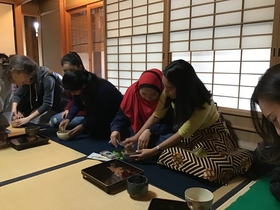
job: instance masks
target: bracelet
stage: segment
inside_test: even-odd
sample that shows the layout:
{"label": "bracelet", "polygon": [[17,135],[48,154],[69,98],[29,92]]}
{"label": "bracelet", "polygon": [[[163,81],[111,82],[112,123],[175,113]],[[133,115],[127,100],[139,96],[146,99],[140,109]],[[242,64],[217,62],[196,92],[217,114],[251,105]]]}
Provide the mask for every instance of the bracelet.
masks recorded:
{"label": "bracelet", "polygon": [[156,147],[156,148],[158,152],[162,152],[162,150],[158,144]]}

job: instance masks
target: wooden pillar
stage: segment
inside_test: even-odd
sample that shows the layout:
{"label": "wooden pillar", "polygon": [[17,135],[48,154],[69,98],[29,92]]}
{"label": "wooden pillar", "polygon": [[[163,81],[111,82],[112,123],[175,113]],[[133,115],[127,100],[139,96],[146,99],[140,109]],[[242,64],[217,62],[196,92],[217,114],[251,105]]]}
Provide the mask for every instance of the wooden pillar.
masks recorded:
{"label": "wooden pillar", "polygon": [[23,29],[22,10],[22,6],[20,5],[14,5],[15,19],[15,28],[16,34],[15,32],[16,40],[16,53],[19,54],[24,54],[23,34]]}

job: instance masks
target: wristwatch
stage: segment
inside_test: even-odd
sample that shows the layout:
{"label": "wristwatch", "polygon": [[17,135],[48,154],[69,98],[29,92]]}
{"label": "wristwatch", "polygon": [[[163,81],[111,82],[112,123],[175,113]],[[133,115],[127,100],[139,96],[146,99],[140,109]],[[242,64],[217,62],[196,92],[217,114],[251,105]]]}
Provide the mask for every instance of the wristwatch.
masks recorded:
{"label": "wristwatch", "polygon": [[157,151],[161,153],[162,151],[162,150],[158,144],[156,147]]}

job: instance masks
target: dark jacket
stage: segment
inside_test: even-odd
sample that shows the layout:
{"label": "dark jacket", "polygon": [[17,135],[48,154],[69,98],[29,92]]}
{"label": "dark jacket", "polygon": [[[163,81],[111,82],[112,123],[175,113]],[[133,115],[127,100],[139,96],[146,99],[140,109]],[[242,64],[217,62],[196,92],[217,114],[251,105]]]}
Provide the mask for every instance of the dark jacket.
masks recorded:
{"label": "dark jacket", "polygon": [[[108,81],[101,78],[98,78],[95,85],[91,86],[87,85],[82,94],[73,96],[73,103],[66,118],[72,120],[83,107],[85,106],[86,115],[82,123],[83,126],[87,133],[91,136],[95,138],[108,138],[110,134],[110,124],[115,116],[118,110],[123,97],[119,90],[112,84]],[[91,105],[89,101],[93,101]]]}
{"label": "dark jacket", "polygon": [[62,112],[67,104],[68,100],[67,94],[62,85],[62,76],[57,73],[52,71],[45,67],[40,67],[34,79],[35,81],[30,85],[24,85],[19,87],[13,98],[13,102],[18,102],[18,110],[24,113],[25,116],[29,115],[33,110],[37,109],[40,114],[51,109],[56,112]]}

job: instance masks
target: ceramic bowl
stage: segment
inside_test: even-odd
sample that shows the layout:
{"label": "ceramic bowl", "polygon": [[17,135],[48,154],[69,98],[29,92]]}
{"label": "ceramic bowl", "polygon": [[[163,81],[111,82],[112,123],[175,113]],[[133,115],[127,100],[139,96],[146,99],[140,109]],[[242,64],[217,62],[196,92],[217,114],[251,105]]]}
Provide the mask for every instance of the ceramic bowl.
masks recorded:
{"label": "ceramic bowl", "polygon": [[131,148],[127,149],[123,149],[122,151],[122,155],[125,160],[129,162],[131,162],[135,160],[135,159],[134,157],[130,157],[130,155],[132,155],[137,154],[135,149],[134,148]]}
{"label": "ceramic bowl", "polygon": [[25,127],[25,132],[28,137],[36,137],[36,136],[38,133],[40,129],[40,127],[38,126],[27,126],[29,127]]}
{"label": "ceramic bowl", "polygon": [[57,135],[59,139],[60,137],[60,139],[65,141],[69,139],[69,135],[68,134],[69,130],[64,130],[66,131],[57,131]]}
{"label": "ceramic bowl", "polygon": [[142,175],[136,175],[132,176],[126,180],[127,191],[131,197],[141,197],[145,195],[148,191],[148,181],[147,177],[146,177]]}

